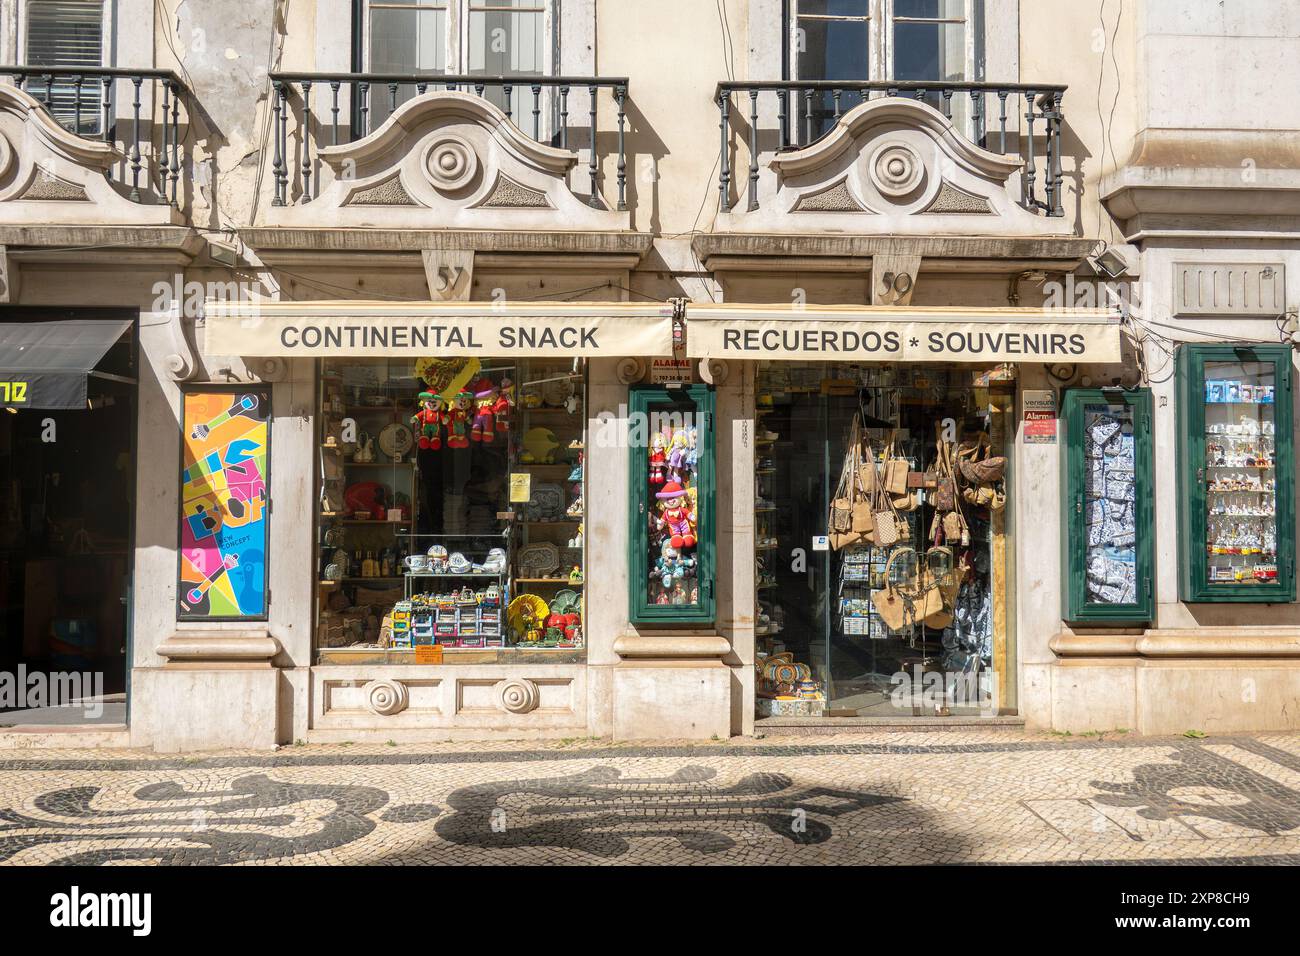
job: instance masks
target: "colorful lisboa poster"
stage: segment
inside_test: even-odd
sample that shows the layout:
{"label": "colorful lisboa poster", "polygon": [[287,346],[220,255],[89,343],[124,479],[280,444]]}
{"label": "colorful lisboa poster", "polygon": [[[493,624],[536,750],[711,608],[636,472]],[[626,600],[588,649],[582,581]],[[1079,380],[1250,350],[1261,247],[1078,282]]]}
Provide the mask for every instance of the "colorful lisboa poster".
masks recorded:
{"label": "colorful lisboa poster", "polygon": [[183,393],[183,413],[178,618],[184,620],[255,620],[267,617],[267,564],[269,486],[270,390],[244,387],[237,389],[209,389]]}

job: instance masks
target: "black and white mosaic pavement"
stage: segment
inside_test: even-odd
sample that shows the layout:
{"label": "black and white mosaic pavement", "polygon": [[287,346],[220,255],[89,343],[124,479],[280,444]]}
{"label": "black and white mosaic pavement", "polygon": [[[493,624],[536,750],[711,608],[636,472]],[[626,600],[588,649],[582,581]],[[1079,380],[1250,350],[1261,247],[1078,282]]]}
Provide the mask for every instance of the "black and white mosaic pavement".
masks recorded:
{"label": "black and white mosaic pavement", "polygon": [[812,742],[805,738],[696,745],[618,746],[596,741],[385,746],[318,745],[187,757],[161,757],[139,752],[8,751],[0,755],[0,865],[62,864],[421,863],[435,864],[607,863],[1198,863],[1300,862],[1300,735],[1233,736],[1218,738],[1060,740],[975,733],[869,735]]}

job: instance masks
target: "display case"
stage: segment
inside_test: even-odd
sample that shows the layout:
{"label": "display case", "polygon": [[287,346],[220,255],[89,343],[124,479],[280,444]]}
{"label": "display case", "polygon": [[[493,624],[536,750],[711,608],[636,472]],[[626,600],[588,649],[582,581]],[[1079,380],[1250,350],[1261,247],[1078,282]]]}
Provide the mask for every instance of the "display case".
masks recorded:
{"label": "display case", "polygon": [[1151,393],[1145,389],[1070,389],[1063,394],[1062,416],[1066,430],[1062,447],[1062,570],[1063,620],[1074,623],[1142,623],[1154,619],[1154,546],[1151,427]]}
{"label": "display case", "polygon": [[1292,437],[1292,350],[1284,345],[1182,345],[1177,352],[1180,599],[1189,602],[1290,602],[1295,600],[1294,537],[1294,453]]}
{"label": "display case", "polygon": [[633,623],[692,623],[713,621],[715,613],[714,569],[715,488],[714,465],[714,397],[711,388],[701,385],[633,387],[629,399],[630,492],[629,617]]}

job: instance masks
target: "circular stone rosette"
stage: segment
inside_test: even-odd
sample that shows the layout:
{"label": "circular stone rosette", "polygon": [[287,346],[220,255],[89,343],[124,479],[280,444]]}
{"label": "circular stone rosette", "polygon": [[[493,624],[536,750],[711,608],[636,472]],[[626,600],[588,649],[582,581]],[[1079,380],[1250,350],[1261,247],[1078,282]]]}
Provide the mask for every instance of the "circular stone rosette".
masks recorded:
{"label": "circular stone rosette", "polygon": [[498,700],[502,708],[509,713],[524,714],[536,709],[540,701],[539,690],[534,682],[524,679],[507,679],[497,686]]}
{"label": "circular stone rosette", "polygon": [[426,150],[423,163],[426,172],[434,187],[443,191],[453,191],[465,187],[474,177],[478,168],[478,158],[472,146],[460,136],[444,134],[434,139]]}
{"label": "circular stone rosette", "polygon": [[407,687],[400,682],[388,679],[376,679],[365,685],[363,692],[366,705],[374,713],[381,716],[390,716],[398,713],[407,708],[409,701],[409,693]]}
{"label": "circular stone rosette", "polygon": [[884,195],[893,198],[902,198],[914,192],[921,184],[925,176],[925,166],[920,156],[912,147],[902,142],[895,141],[882,144],[872,155],[868,167],[873,185]]}

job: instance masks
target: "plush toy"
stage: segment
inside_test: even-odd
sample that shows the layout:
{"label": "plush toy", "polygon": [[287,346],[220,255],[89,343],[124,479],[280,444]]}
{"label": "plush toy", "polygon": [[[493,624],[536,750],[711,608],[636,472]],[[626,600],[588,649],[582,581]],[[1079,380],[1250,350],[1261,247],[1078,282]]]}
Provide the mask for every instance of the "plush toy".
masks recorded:
{"label": "plush toy", "polygon": [[419,436],[418,444],[421,449],[439,450],[442,445],[442,426],[444,414],[442,401],[432,392],[420,392],[418,398],[418,411],[410,421]]}
{"label": "plush toy", "polygon": [[680,429],[673,434],[667,445],[666,454],[666,462],[669,479],[681,483],[686,480],[686,465],[688,450],[688,437],[686,429]]}
{"label": "plush toy", "polygon": [[549,429],[540,426],[530,429],[523,437],[522,442],[523,450],[520,455],[520,462],[532,464],[549,464],[554,462],[554,450],[559,447],[553,432]]}
{"label": "plush toy", "polygon": [[659,513],[656,524],[658,530],[667,534],[672,547],[679,551],[693,548],[696,543],[695,530],[696,514],[689,503],[688,493],[676,482],[669,482],[655,495],[659,502]]}
{"label": "plush toy", "polygon": [[653,437],[649,457],[649,484],[654,485],[663,485],[665,481],[665,466],[666,460],[664,442],[662,435],[657,434]]}
{"label": "plush toy", "polygon": [[498,387],[488,379],[482,377],[472,387],[474,394],[474,415],[470,435],[471,440],[477,442],[492,443],[495,439],[495,409],[500,392]]}
{"label": "plush toy", "polygon": [[513,382],[508,376],[502,379],[498,397],[494,404],[493,410],[497,432],[508,432],[510,428],[510,412],[514,405],[514,390]]}
{"label": "plush toy", "polygon": [[657,560],[652,575],[658,577],[665,591],[671,589],[675,582],[679,582],[693,571],[695,564],[695,559],[683,555],[673,546],[670,539],[664,539],[661,548],[661,555]]}
{"label": "plush toy", "polygon": [[473,393],[466,391],[461,391],[456,395],[444,417],[447,424],[447,434],[446,445],[451,448],[466,448],[469,444],[468,434],[470,415],[474,401]]}

